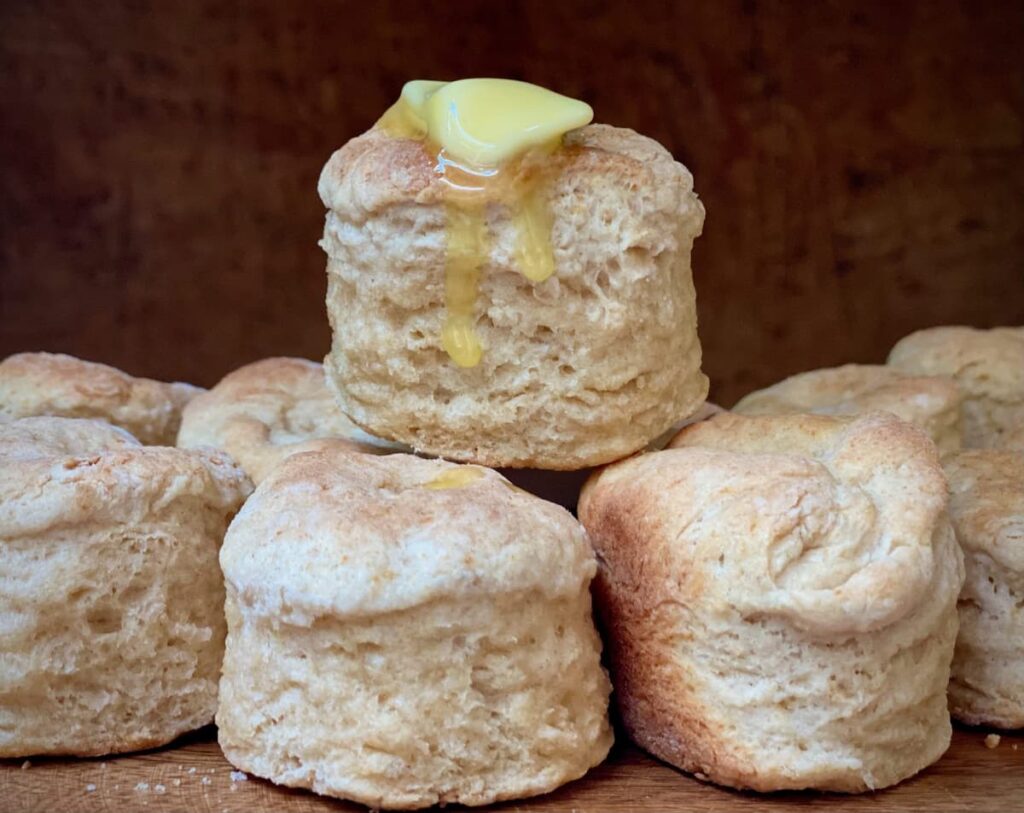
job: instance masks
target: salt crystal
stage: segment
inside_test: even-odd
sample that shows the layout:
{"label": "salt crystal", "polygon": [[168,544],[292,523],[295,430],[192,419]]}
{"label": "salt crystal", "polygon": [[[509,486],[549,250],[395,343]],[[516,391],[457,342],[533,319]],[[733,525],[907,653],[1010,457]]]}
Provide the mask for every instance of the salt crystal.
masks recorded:
{"label": "salt crystal", "polygon": [[191,767],[188,769],[188,773],[190,774],[194,774],[196,773],[196,769],[195,767]]}
{"label": "salt crystal", "polygon": [[139,792],[148,792],[150,787],[148,783],[142,782],[138,782],[134,789]]}
{"label": "salt crystal", "polygon": [[212,782],[208,776],[204,776],[203,778],[202,776],[201,783],[204,785],[208,785]]}
{"label": "salt crystal", "polygon": [[86,791],[90,793],[94,792],[96,789],[96,785],[91,783],[86,785]]}
{"label": "salt crystal", "polygon": [[156,784],[154,789],[157,794],[162,794],[166,792],[166,787],[162,784]]}
{"label": "salt crystal", "polygon": [[181,784],[180,778],[175,778],[173,781],[173,785],[178,788]]}
{"label": "salt crystal", "polygon": [[230,773],[230,777],[232,782],[236,782],[247,781],[248,777],[246,773],[240,771],[232,770]]}

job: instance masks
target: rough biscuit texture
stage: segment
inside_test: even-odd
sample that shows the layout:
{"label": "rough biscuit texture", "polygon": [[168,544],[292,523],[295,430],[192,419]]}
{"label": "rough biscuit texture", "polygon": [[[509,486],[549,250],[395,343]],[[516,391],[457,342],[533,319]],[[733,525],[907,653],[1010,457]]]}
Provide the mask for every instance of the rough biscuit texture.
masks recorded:
{"label": "rough biscuit texture", "polygon": [[945,462],[951,491],[950,515],[965,556],[966,580],[959,602],[960,624],[949,692],[952,715],[967,723],[1012,729],[1024,727],[1024,452],[977,450],[963,452]]}
{"label": "rough biscuit texture", "polygon": [[178,447],[191,448],[206,446],[226,450],[257,484],[281,461],[295,452],[316,450],[333,438],[349,443],[354,451],[377,453],[396,450],[396,444],[370,436],[354,425],[340,409],[326,383],[322,364],[298,358],[269,358],[245,366],[229,374],[211,390],[196,397],[185,408],[177,442]]}
{"label": "rough biscuit texture", "polygon": [[708,390],[702,371],[689,252],[703,225],[704,212],[687,170],[656,142],[628,130],[595,124],[567,135],[564,148],[547,158],[547,203],[553,216],[552,239],[556,269],[551,278],[535,285],[524,277],[515,260],[516,232],[507,207],[493,203],[487,210],[490,252],[482,271],[475,312],[475,328],[485,349],[480,365],[464,370],[450,361],[439,343],[445,312],[446,221],[442,180],[434,171],[436,161],[419,142],[392,138],[377,128],[353,140],[333,155],[322,172],[318,191],[329,210],[322,245],[328,256],[327,308],[333,330],[333,345],[324,365],[344,411],[367,431],[446,458],[503,467],[575,470],[613,460],[640,449],[699,406]]}
{"label": "rough biscuit texture", "polygon": [[906,337],[896,344],[889,355],[888,363],[898,369],[917,375],[947,375],[956,380],[964,394],[962,410],[963,444],[965,448],[1000,448],[1005,434],[1019,430],[1024,423],[1024,327],[1006,327],[983,330],[960,326],[948,326],[923,330]]}
{"label": "rough biscuit texture", "polygon": [[143,446],[122,431],[100,421],[48,417],[0,423],[0,757],[52,754],[97,755],[154,747],[213,720],[224,635],[223,586],[217,560],[219,546],[229,520],[250,488],[244,475],[224,455]]}
{"label": "rough biscuit texture", "polygon": [[144,444],[173,446],[184,406],[202,389],[183,383],[167,383],[131,376],[115,368],[61,354],[41,353],[24,353],[10,356],[0,363],[0,420],[36,416],[101,419],[127,430]]}
{"label": "rough biscuit texture", "polygon": [[604,625],[618,702],[626,730],[644,748],[672,764],[720,784],[763,791],[808,788],[853,792],[892,785],[934,762],[948,747],[951,731],[945,695],[957,626],[956,597],[963,580],[962,559],[946,514],[946,486],[935,447],[921,431],[885,412],[852,418],[817,416],[745,417],[725,414],[684,429],[669,448],[610,465],[586,484],[579,513],[601,561],[595,596]]}
{"label": "rough biscuit texture", "polygon": [[[597,567],[582,528],[566,511],[518,490],[493,471],[404,455],[366,456],[336,447],[292,456],[270,473],[232,524],[220,556],[227,584],[228,636],[217,719],[220,745],[233,765],[272,781],[385,808],[413,808],[448,802],[474,805],[546,792],[581,775],[604,759],[612,739],[607,719],[608,679],[599,663],[600,641],[592,624],[589,585]],[[437,489],[438,477],[475,477],[457,487]]]}
{"label": "rough biscuit texture", "polygon": [[942,454],[958,450],[961,444],[960,415],[962,395],[954,379],[944,376],[915,376],[884,365],[864,365],[850,364],[835,368],[815,370],[795,375],[767,388],[748,394],[731,409],[734,413],[750,415],[772,415],[807,413],[831,415],[851,415],[872,411],[888,411],[921,428],[933,439]]}

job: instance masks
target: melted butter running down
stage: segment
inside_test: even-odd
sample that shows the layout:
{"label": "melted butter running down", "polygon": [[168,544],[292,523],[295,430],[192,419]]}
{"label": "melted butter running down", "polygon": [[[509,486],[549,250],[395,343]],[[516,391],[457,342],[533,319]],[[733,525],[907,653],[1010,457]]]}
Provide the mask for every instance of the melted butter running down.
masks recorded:
{"label": "melted butter running down", "polygon": [[489,257],[488,207],[495,204],[508,208],[515,231],[515,260],[522,274],[533,283],[542,282],[554,274],[555,264],[551,240],[552,217],[546,199],[544,159],[559,147],[563,134],[589,123],[593,113],[588,105],[527,83],[496,79],[471,79],[448,83],[419,80],[407,83],[398,102],[387,111],[377,125],[394,137],[421,140],[437,158],[436,170],[445,183],[446,245],[445,297],[447,311],[440,342],[451,359],[460,367],[475,367],[484,352],[474,328],[474,311],[481,275]]}
{"label": "melted butter running down", "polygon": [[424,484],[424,488],[432,490],[441,490],[462,488],[481,478],[484,472],[480,469],[472,467],[449,468],[433,479]]}

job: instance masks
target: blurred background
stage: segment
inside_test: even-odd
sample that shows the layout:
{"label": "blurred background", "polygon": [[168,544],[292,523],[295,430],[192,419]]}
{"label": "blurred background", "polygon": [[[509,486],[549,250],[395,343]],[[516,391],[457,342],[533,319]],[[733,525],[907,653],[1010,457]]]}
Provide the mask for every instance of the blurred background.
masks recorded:
{"label": "blurred background", "polygon": [[230,369],[270,354],[322,358],[330,342],[324,307],[324,259],[317,245],[325,213],[315,191],[319,170],[332,151],[371,125],[410,78],[508,77],[531,81],[590,102],[599,121],[633,128],[661,141],[692,170],[708,219],[693,255],[702,341],[713,397],[728,405],[747,391],[798,371],[852,361],[881,361],[894,341],[916,328],[945,323],[1024,325],[1024,2],[781,2],[613,3],[594,0],[501,2],[158,1],[40,2],[1,0],[0,10],[0,356],[25,349],[61,351],[120,366],[132,373],[211,385]]}

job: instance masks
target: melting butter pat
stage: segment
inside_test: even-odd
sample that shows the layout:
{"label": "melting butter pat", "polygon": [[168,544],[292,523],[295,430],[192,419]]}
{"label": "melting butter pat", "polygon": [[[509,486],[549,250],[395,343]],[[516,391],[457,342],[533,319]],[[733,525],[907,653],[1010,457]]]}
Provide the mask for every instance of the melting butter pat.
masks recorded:
{"label": "melting butter pat", "polygon": [[465,466],[467,467],[449,468],[436,477],[424,484],[424,488],[432,490],[440,490],[462,488],[479,479],[483,476],[483,472],[480,468]]}
{"label": "melting butter pat", "polygon": [[567,132],[590,123],[594,113],[588,104],[532,84],[508,79],[464,79],[448,83],[426,80],[416,80],[405,84],[400,100],[406,107],[412,121],[418,122],[428,138],[444,150],[447,157],[478,168],[495,167],[529,150],[550,145]]}

